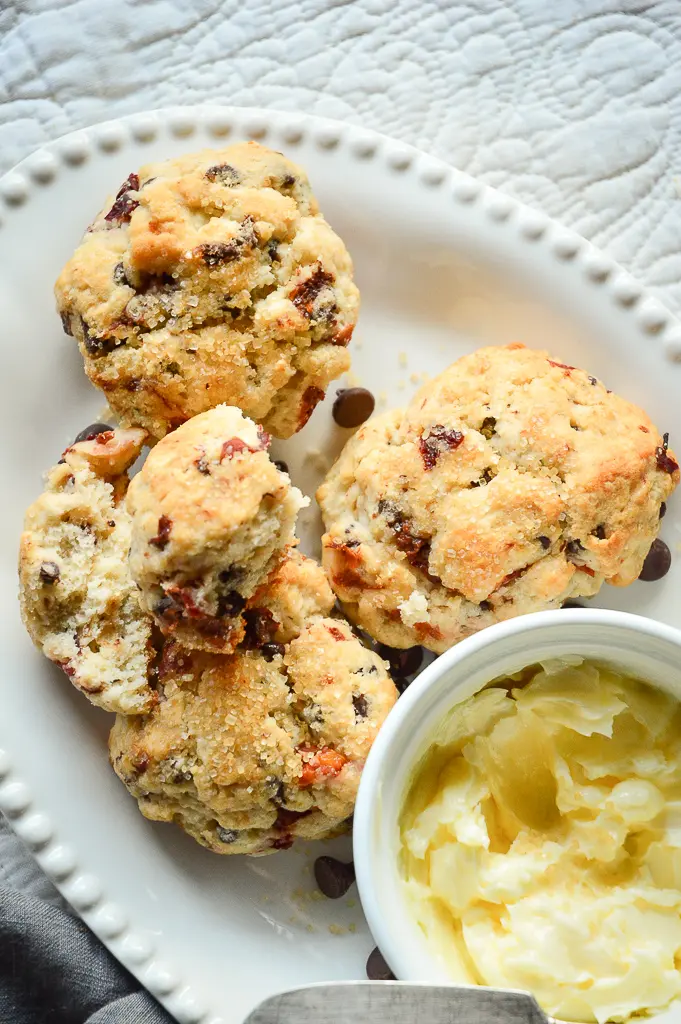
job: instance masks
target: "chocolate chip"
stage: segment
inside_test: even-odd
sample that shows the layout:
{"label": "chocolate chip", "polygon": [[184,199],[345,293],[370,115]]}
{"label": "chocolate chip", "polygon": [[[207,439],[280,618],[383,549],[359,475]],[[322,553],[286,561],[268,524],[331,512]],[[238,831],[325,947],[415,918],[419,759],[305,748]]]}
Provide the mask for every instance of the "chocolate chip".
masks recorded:
{"label": "chocolate chip", "polygon": [[222,595],[218,598],[217,617],[236,617],[245,608],[246,600],[236,591],[232,591],[225,595]]}
{"label": "chocolate chip", "polygon": [[125,345],[125,341],[111,336],[97,337],[92,334],[90,328],[85,319],[81,317],[81,324],[83,335],[83,342],[87,353],[94,358],[99,358],[108,354],[118,347]]}
{"label": "chocolate chip", "polygon": [[271,662],[276,656],[283,656],[286,647],[282,644],[277,642],[268,642],[261,646],[260,651],[267,662]]}
{"label": "chocolate chip", "polygon": [[274,638],[279,626],[271,611],[266,608],[249,608],[244,613],[245,634],[244,641],[244,646],[256,649],[273,642]]}
{"label": "chocolate chip", "polygon": [[193,250],[194,255],[202,259],[205,264],[210,267],[226,264],[235,260],[240,256],[241,247],[236,241],[228,243],[217,242],[215,243],[205,243],[198,246]]}
{"label": "chocolate chip", "polygon": [[205,177],[210,181],[231,187],[238,185],[241,179],[238,171],[232,165],[226,164],[214,165],[208,168],[205,173]]}
{"label": "chocolate chip", "polygon": [[396,980],[395,977],[377,946],[369,955],[366,965],[366,973],[369,980],[386,981]]}
{"label": "chocolate chip", "polygon": [[482,423],[480,428],[480,432],[486,439],[490,439],[495,432],[496,418],[490,416],[485,418]]}
{"label": "chocolate chip", "polygon": [[198,471],[203,475],[210,475],[210,464],[202,457],[193,462]]}
{"label": "chocolate chip", "polygon": [[393,681],[396,688],[398,692],[401,696],[404,693],[411,683],[411,680],[401,677],[393,676]]}
{"label": "chocolate chip", "polygon": [[659,518],[662,519],[666,515],[667,507],[666,503],[662,502],[660,506],[659,514]]}
{"label": "chocolate chip", "polygon": [[544,535],[540,535],[537,539],[544,549],[547,550],[551,547],[551,542],[550,538]]}
{"label": "chocolate chip", "polygon": [[216,832],[219,839],[222,843],[229,844],[233,843],[239,838],[239,833],[237,830],[227,829],[217,824]]}
{"label": "chocolate chip", "polygon": [[366,697],[361,694],[354,694],[352,700],[356,719],[363,719],[367,717],[368,713],[368,702]]}
{"label": "chocolate chip", "polygon": [[584,608],[585,606],[579,602],[571,600],[567,600],[562,604],[561,608],[565,609],[576,608]]}
{"label": "chocolate chip", "polygon": [[669,433],[663,433],[663,441],[662,445],[656,448],[656,462],[659,469],[670,474],[672,474],[678,470],[679,466],[675,459],[668,455]]}
{"label": "chocolate chip", "polygon": [[577,556],[580,552],[584,550],[583,546],[579,540],[575,539],[568,542],[566,546],[566,550],[570,556]]}
{"label": "chocolate chip", "polygon": [[129,285],[130,283],[128,280],[123,263],[119,262],[114,267],[112,275],[114,284],[119,285]]}
{"label": "chocolate chip", "polygon": [[164,550],[168,543],[170,534],[172,527],[172,520],[163,515],[158,519],[157,532],[157,536],[150,538],[148,543],[156,547],[160,550]]}
{"label": "chocolate chip", "polygon": [[109,424],[97,422],[88,426],[79,432],[75,437],[74,444],[85,441],[93,440],[96,437],[103,433],[111,431],[115,429]]}
{"label": "chocolate chip", "polygon": [[672,559],[670,550],[667,544],[662,540],[657,538],[652,544],[643,564],[639,579],[646,582],[654,582],[664,577],[668,572],[671,566]]}
{"label": "chocolate chip", "polygon": [[436,425],[431,427],[428,435],[421,437],[419,441],[419,449],[426,471],[433,469],[442,454],[448,451],[456,450],[464,440],[464,436],[460,431],[448,428],[442,425]]}
{"label": "chocolate chip", "polygon": [[296,182],[296,178],[291,174],[287,174],[282,177],[278,188],[282,189],[289,190],[295,186]]}
{"label": "chocolate chip", "polygon": [[342,389],[337,392],[337,396],[333,404],[332,413],[335,422],[340,426],[346,428],[354,428],[365,422],[373,413],[375,406],[375,400],[373,395],[368,389],[361,387],[353,387],[346,389]]}
{"label": "chocolate chip", "polygon": [[154,607],[154,614],[165,619],[167,622],[177,621],[182,615],[182,607],[169,595],[164,595]]}
{"label": "chocolate chip", "polygon": [[73,332],[71,328],[71,319],[69,314],[65,312],[61,312],[60,316],[64,332],[69,336],[73,336]]}
{"label": "chocolate chip", "polygon": [[596,378],[592,376],[588,377],[590,383],[594,386],[598,384],[598,382]]}
{"label": "chocolate chip", "polygon": [[279,243],[274,239],[269,242],[267,246],[267,252],[270,260],[274,262],[279,260]]}
{"label": "chocolate chip", "polygon": [[602,540],[606,539],[606,529],[604,524],[599,524],[594,531],[594,536],[598,539]]}
{"label": "chocolate chip", "polygon": [[481,611],[485,612],[493,610],[493,606],[491,602],[487,600],[484,600],[479,603],[479,607]]}
{"label": "chocolate chip", "polygon": [[319,263],[316,268],[308,278],[294,288],[289,297],[292,302],[302,315],[311,320],[315,314],[315,305],[320,292],[325,288],[331,286],[334,280],[333,274],[326,272]]}
{"label": "chocolate chip", "polygon": [[60,577],[60,568],[55,562],[47,561],[41,564],[39,571],[39,578],[42,583],[48,585],[52,585],[58,581]]}
{"label": "chocolate chip", "polygon": [[346,863],[329,856],[323,856],[316,859],[314,865],[314,874],[317,885],[322,894],[331,899],[338,899],[346,894],[355,880],[355,870],[352,862]]}
{"label": "chocolate chip", "polygon": [[376,649],[380,657],[389,662],[391,673],[401,676],[408,676],[413,675],[420,669],[423,659],[423,648],[419,646],[403,649],[396,649],[380,643]]}
{"label": "chocolate chip", "polygon": [[284,473],[288,474],[289,470],[286,462],[282,460],[274,460],[274,464],[278,470]]}
{"label": "chocolate chip", "polygon": [[130,193],[139,191],[139,176],[132,172],[120,188],[110,211],[106,214],[104,219],[108,222],[120,224],[129,222],[134,211],[139,205],[138,200],[131,198]]}

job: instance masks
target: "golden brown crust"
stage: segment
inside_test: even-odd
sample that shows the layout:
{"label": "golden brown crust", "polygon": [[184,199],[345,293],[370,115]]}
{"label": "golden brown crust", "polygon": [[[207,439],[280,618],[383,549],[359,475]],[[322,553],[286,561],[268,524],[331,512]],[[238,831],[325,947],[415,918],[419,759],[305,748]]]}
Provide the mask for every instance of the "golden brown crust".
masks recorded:
{"label": "golden brown crust", "polygon": [[536,351],[516,345],[482,350],[463,358],[421,389],[406,409],[372,419],[351,439],[317,494],[326,525],[323,560],[332,585],[350,617],[376,638],[399,648],[419,644],[439,652],[488,624],[531,611],[560,606],[568,598],[595,595],[604,581],[623,586],[636,579],[659,526],[660,507],[680,480],[675,458],[646,414],[582,371]]}
{"label": "golden brown crust", "polygon": [[118,196],[97,217],[56,283],[57,306],[67,331],[77,338],[89,377],[104,393],[123,425],[142,425],[156,440],[191,417],[221,403],[236,405],[277,436],[288,437],[302,427],[331,381],[350,367],[346,347],[357,317],[359,296],[352,279],[352,264],[345,247],[319,213],[305,173],[281,155],[252,142],[202,152],[142,168],[123,184]]}

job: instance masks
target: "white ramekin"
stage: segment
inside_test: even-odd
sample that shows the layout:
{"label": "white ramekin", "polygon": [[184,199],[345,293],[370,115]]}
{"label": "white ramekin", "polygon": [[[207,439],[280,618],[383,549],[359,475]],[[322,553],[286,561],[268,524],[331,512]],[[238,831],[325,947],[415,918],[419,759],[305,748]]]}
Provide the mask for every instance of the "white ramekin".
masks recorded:
{"label": "white ramekin", "polygon": [[427,748],[440,721],[458,703],[474,694],[493,679],[541,660],[572,654],[601,660],[681,696],[681,631],[634,614],[592,609],[547,611],[521,617],[488,628],[454,647],[431,664],[408,689],[389,716],[372,749],[363,773],[354,816],[354,861],[363,908],[375,940],[398,979],[407,981],[452,982],[444,967],[428,947],[405,902],[397,868],[398,818],[414,767]]}

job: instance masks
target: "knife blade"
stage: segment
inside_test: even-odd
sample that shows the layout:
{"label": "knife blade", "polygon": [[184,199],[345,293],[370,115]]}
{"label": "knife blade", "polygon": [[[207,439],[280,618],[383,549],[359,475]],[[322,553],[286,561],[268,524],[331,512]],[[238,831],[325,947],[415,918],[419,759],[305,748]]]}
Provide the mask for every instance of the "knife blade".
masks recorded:
{"label": "knife blade", "polygon": [[466,987],[397,982],[366,982],[321,983],[285,992],[268,998],[249,1014],[244,1024],[370,1024],[417,1024],[420,1020],[432,1024],[546,1024],[549,1020],[532,996],[524,992],[477,987]]}

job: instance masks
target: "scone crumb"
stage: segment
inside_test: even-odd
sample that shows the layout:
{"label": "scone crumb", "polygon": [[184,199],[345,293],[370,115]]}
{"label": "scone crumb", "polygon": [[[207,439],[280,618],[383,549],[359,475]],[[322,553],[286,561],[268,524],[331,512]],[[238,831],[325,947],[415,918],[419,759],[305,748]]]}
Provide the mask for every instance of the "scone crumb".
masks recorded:
{"label": "scone crumb", "polygon": [[429,622],[429,616],[428,601],[424,594],[417,591],[412,591],[410,597],[399,604],[400,617],[405,625],[412,627],[418,623]]}

